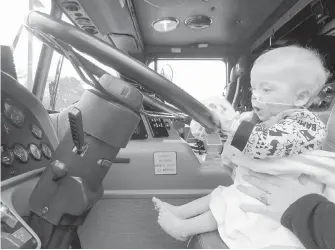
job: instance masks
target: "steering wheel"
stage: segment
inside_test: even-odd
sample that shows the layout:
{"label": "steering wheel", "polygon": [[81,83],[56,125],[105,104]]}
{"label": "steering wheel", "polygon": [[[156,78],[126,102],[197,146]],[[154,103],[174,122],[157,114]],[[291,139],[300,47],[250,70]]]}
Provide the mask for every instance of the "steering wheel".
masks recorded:
{"label": "steering wheel", "polygon": [[78,50],[93,57],[102,63],[113,68],[122,74],[132,79],[136,79],[140,84],[161,96],[165,100],[192,117],[206,128],[214,132],[218,132],[218,128],[213,120],[211,112],[205,106],[179,87],[164,77],[152,70],[142,63],[127,55],[103,41],[65,22],[40,12],[34,11],[28,15],[26,22],[26,26],[30,28],[52,36],[62,41],[71,45]]}

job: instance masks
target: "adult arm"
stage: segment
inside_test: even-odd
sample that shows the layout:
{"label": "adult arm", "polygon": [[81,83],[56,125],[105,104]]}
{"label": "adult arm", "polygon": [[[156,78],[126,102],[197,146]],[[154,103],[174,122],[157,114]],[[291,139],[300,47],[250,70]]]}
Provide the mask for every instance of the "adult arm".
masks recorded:
{"label": "adult arm", "polygon": [[316,194],[309,194],[299,199],[289,206],[289,207],[284,213],[281,219],[281,224],[287,228],[295,234],[306,248],[319,248],[324,249],[326,248],[335,249],[335,204],[329,201],[323,196]]}
{"label": "adult arm", "polygon": [[257,205],[253,204],[241,204],[240,208],[247,213],[253,213],[265,215],[280,223],[295,234],[306,248],[335,248],[335,204],[331,202],[321,195],[323,189],[319,182],[313,180],[313,179],[301,176],[298,181],[292,180],[282,179],[278,177],[249,171],[249,175],[244,175],[243,179],[252,186],[239,185],[238,189],[245,194],[258,200],[264,204]]}

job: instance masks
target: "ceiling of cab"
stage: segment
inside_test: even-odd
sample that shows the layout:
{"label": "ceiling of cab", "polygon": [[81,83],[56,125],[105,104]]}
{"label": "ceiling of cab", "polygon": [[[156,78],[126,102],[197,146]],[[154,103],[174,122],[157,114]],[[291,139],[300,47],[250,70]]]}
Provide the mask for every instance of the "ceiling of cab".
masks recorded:
{"label": "ceiling of cab", "polygon": [[[171,46],[185,46],[198,43],[206,43],[218,45],[234,45],[241,44],[249,39],[253,34],[278,7],[284,0],[167,0],[132,0],[136,16],[142,36],[144,45],[151,45],[160,46],[164,45]],[[152,27],[153,21],[166,17],[173,17],[179,19],[179,26],[174,30],[166,33],[156,32]],[[209,16],[212,20],[211,26],[207,28],[198,30],[189,28],[185,25],[185,19],[194,15],[204,15]]]}
{"label": "ceiling of cab", "polygon": [[[94,35],[114,45],[121,50],[130,54],[163,55],[170,56],[172,49],[182,48],[182,52],[176,51],[173,55],[204,56],[215,56],[219,53],[226,55],[236,53],[244,48],[248,48],[252,42],[270,28],[272,24],[295,4],[298,0],[55,0],[71,20],[79,27],[87,31],[87,25],[94,30]],[[179,24],[176,29],[166,33],[154,31],[153,22],[164,18],[173,18],[178,20]],[[209,27],[202,29],[192,29],[186,26],[185,19],[199,15],[208,16],[212,21]],[[312,0],[300,0],[307,2]]]}

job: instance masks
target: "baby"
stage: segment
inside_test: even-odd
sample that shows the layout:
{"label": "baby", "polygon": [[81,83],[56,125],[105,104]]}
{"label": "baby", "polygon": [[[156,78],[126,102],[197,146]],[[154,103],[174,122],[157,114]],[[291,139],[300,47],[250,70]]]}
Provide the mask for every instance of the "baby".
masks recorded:
{"label": "baby", "polygon": [[[237,162],[232,161],[236,166],[234,184],[228,187],[218,187],[211,194],[181,206],[173,206],[154,197],[153,201],[159,211],[158,222],[164,231],[176,239],[183,241],[194,235],[219,229],[221,237],[229,247],[267,247],[259,243],[267,238],[266,234],[271,228],[275,222],[265,222],[265,219],[255,224],[256,228],[243,231],[236,228],[243,228],[253,220],[251,215],[234,217],[234,210],[239,210],[239,205],[242,199],[248,199],[238,191],[237,184],[243,182],[242,176],[248,172],[248,164],[254,161],[265,162],[283,157],[292,157],[315,150],[320,148],[326,135],[326,127],[319,118],[304,108],[312,98],[316,96],[326,82],[329,75],[328,71],[324,68],[322,60],[316,52],[296,46],[290,46],[275,49],[267,52],[259,57],[255,62],[251,71],[252,101],[254,112],[238,116],[226,102],[217,98],[204,104],[212,111],[214,119],[220,124],[222,130],[229,134],[223,155],[224,160],[231,160],[236,154],[241,161]],[[192,120],[191,127],[192,134],[199,139],[203,139],[206,135],[205,129]],[[301,246],[289,235],[270,243],[274,245],[286,240],[288,245],[296,247]],[[256,123],[250,121],[254,113],[260,120]],[[281,229],[280,225],[276,225],[277,234]],[[263,234],[256,230],[263,227]],[[229,217],[228,211],[233,211]]]}

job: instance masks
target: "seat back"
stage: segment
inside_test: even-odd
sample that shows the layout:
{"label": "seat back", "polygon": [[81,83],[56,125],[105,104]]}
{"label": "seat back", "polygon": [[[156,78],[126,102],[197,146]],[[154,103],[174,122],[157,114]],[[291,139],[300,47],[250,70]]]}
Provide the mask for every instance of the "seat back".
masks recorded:
{"label": "seat back", "polygon": [[227,91],[227,95],[226,99],[231,103],[232,103],[235,95],[236,90],[237,80],[238,77],[236,73],[236,65],[231,69],[230,74],[230,80],[228,84]]}
{"label": "seat back", "polygon": [[334,105],[331,112],[327,122],[327,136],[323,146],[323,150],[334,152],[335,152],[335,105]]}
{"label": "seat back", "polygon": [[243,56],[239,60],[236,66],[236,71],[237,81],[236,88],[232,104],[235,110],[239,107],[240,103],[243,107],[248,105],[249,92],[250,84],[249,75],[250,77],[250,66],[249,61],[247,57]]}

